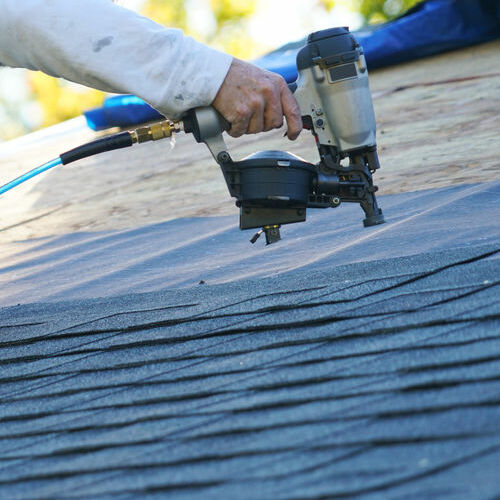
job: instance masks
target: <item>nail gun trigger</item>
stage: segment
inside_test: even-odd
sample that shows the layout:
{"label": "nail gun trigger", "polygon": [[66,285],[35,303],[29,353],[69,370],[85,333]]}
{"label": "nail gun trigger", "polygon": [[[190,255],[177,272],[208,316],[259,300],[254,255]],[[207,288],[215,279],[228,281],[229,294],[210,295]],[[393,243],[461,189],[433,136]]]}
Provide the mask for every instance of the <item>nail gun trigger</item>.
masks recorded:
{"label": "nail gun trigger", "polygon": [[313,126],[312,119],[311,117],[306,115],[307,116],[302,116],[302,123],[303,129],[308,130],[313,130]]}
{"label": "nail gun trigger", "polygon": [[[305,130],[314,130],[313,127],[311,117],[307,116],[302,116],[302,128]],[[283,136],[283,137],[287,137],[287,132],[285,132]]]}

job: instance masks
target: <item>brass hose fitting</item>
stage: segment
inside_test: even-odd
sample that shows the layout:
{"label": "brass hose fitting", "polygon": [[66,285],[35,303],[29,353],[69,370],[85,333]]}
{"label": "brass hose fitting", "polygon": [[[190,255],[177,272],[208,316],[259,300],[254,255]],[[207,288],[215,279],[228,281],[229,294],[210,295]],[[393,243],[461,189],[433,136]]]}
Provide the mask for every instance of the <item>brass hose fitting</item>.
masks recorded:
{"label": "brass hose fitting", "polygon": [[164,138],[168,138],[182,130],[182,122],[166,120],[165,121],[157,122],[150,125],[138,128],[129,132],[133,143],[140,143],[159,140]]}

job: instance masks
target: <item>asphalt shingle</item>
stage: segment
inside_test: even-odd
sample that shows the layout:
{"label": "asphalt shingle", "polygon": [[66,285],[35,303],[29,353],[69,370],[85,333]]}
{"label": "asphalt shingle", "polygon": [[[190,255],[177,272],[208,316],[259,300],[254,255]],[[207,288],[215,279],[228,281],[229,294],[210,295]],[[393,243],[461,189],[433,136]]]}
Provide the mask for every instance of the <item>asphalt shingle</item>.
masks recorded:
{"label": "asphalt shingle", "polygon": [[[147,252],[137,253],[138,240],[164,230],[162,225],[119,234],[72,237],[70,257],[63,238],[45,243],[11,267],[0,270],[6,276],[19,276],[6,288],[5,303],[17,300],[31,286],[28,297],[42,296],[43,302],[0,308],[0,497],[12,499],[81,498],[282,498],[494,498],[500,494],[500,335],[498,197],[499,183],[438,190],[383,198],[383,205],[392,214],[387,225],[365,233],[353,227],[360,214],[347,211],[334,229],[325,229],[327,213],[315,214],[304,227],[287,229],[287,239],[273,248],[241,251],[242,241],[232,228],[208,237],[216,246],[202,250],[190,244],[150,257]],[[76,278],[76,286],[68,286],[76,264],[79,277],[95,258],[106,266],[118,248],[124,260],[104,272],[101,280]],[[208,285],[178,287],[199,278],[203,262],[207,262]],[[95,294],[107,289],[106,298],[89,299],[85,286]],[[154,283],[153,292],[118,295],[119,291],[145,290]],[[192,232],[196,220],[177,222]],[[215,248],[221,248],[221,258],[213,263]],[[35,266],[35,259],[44,253],[46,260]],[[155,255],[161,243],[149,243]],[[191,270],[185,259],[193,252]],[[131,278],[125,287],[123,272]],[[132,258],[138,262],[125,271]]]}

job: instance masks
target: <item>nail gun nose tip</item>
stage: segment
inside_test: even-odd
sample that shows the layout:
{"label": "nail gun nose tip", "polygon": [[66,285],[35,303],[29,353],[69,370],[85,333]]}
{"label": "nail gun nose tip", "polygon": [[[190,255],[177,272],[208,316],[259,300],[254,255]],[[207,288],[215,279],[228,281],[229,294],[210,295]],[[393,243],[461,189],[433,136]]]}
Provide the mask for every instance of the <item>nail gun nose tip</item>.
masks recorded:
{"label": "nail gun nose tip", "polygon": [[364,227],[369,227],[382,224],[386,222],[384,217],[383,214],[379,214],[371,216],[370,216],[364,219],[363,221]]}
{"label": "nail gun nose tip", "polygon": [[250,240],[251,243],[253,244],[257,243],[256,242],[259,238],[263,232],[265,230],[261,229],[257,233],[256,232]]}

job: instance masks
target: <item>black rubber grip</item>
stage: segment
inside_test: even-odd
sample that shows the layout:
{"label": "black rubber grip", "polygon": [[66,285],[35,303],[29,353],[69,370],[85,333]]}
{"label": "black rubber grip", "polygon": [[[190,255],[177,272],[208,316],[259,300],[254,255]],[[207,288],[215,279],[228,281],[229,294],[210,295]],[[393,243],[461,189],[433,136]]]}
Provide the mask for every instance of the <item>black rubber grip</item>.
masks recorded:
{"label": "black rubber grip", "polygon": [[68,151],[60,155],[61,160],[63,165],[104,152],[128,147],[133,145],[132,137],[129,132],[123,132],[93,141]]}

